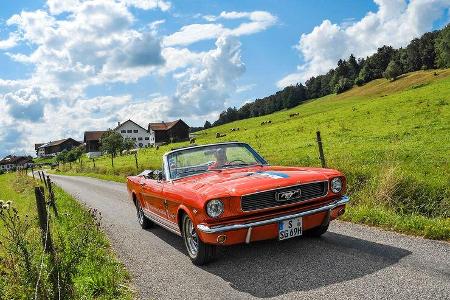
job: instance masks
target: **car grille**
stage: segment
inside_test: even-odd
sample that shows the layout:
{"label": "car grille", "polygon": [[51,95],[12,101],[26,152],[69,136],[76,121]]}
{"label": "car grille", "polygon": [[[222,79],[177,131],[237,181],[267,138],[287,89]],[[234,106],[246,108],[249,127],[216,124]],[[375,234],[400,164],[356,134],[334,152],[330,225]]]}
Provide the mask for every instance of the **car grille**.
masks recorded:
{"label": "car grille", "polygon": [[[267,191],[260,192],[248,195],[242,196],[241,199],[241,207],[243,211],[252,211],[262,209],[269,208],[291,204],[308,200],[325,196],[327,194],[328,186],[328,181],[322,182],[317,182],[293,186]],[[291,199],[284,201],[277,201],[276,198],[277,193],[291,191],[301,189],[301,196]]]}

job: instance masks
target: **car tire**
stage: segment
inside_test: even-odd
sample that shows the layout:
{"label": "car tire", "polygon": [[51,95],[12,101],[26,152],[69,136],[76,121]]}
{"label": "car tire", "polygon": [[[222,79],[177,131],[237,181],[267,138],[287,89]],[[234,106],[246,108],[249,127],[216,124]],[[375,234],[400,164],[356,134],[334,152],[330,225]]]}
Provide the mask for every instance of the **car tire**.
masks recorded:
{"label": "car tire", "polygon": [[187,253],[193,263],[198,266],[204,265],[212,261],[216,254],[217,246],[203,243],[199,237],[192,221],[188,215],[183,215],[182,224],[182,234]]}
{"label": "car tire", "polygon": [[329,226],[328,224],[324,226],[323,225],[307,230],[304,235],[308,237],[310,237],[317,238],[321,236],[325,233],[327,232]]}
{"label": "car tire", "polygon": [[143,229],[147,229],[151,227],[152,227],[152,222],[146,217],[140,204],[139,200],[136,200],[136,206],[137,216],[139,224],[142,228]]}

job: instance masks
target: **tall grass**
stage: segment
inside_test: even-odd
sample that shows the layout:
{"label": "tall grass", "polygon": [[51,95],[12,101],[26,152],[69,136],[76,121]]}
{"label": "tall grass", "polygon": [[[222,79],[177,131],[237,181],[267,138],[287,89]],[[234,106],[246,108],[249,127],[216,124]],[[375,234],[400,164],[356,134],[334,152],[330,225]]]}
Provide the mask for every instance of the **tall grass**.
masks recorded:
{"label": "tall grass", "polygon": [[55,250],[55,255],[43,252],[40,230],[37,222],[34,195],[34,181],[26,175],[6,174],[0,176],[0,199],[12,199],[12,202],[0,208],[0,299],[132,299],[132,294],[128,286],[128,274],[124,267],[119,263],[110,249],[108,242],[100,227],[101,218],[95,210],[87,210],[60,189],[55,187],[55,194],[60,215],[58,219],[50,214],[50,229]]}

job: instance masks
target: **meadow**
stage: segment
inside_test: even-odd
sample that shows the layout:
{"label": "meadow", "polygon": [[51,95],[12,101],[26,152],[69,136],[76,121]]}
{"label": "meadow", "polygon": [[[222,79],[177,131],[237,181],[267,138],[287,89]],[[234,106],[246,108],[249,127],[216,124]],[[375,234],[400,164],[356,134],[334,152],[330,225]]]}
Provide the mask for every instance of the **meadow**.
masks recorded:
{"label": "meadow", "polygon": [[[196,144],[202,144],[229,141],[247,141],[273,165],[304,166],[320,166],[315,138],[316,130],[321,132],[328,167],[342,170],[348,178],[348,191],[351,197],[351,203],[343,219],[430,238],[450,240],[450,170],[449,166],[450,148],[450,69],[444,70],[420,71],[403,75],[395,81],[379,79],[337,95],[331,95],[306,102],[290,110],[285,110],[269,115],[238,121],[209,129],[197,133]],[[109,155],[96,159],[95,164],[86,158],[80,163],[62,166],[56,171],[70,175],[83,175],[124,182],[127,175],[135,174],[144,169],[160,169],[162,155],[169,149],[189,145],[185,142],[154,148],[140,149],[138,155],[139,167],[135,166],[134,156],[120,156],[115,159],[113,169]],[[218,132],[227,135],[221,138],[215,138]],[[272,124],[260,125],[264,120]],[[239,127],[239,132],[230,130]],[[299,113],[294,117],[289,117],[294,113]]]}
{"label": "meadow", "polygon": [[[110,247],[108,240],[100,228],[101,217],[93,211],[88,210],[59,188],[55,187],[54,191],[59,214],[57,219],[50,209],[50,227],[56,255],[52,256],[48,253],[44,253],[38,221],[34,189],[37,183],[31,177],[14,173],[0,175],[0,200],[2,201],[0,211],[0,299],[132,299],[132,292],[129,286],[129,275],[125,268],[117,259]],[[57,289],[55,283],[57,277]]]}

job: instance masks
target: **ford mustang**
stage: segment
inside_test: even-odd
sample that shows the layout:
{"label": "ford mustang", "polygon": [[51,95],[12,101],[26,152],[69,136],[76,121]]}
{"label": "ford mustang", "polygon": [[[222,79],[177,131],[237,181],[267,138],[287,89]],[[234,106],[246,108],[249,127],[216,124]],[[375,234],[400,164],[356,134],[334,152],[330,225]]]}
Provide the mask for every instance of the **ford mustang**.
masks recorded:
{"label": "ford mustang", "polygon": [[213,259],[217,246],[251,242],[268,239],[284,240],[303,235],[318,237],[327,231],[330,221],[344,213],[346,203],[350,200],[346,194],[346,179],[342,173],[334,169],[272,166],[248,144],[239,142],[229,142],[187,147],[170,151],[163,156],[162,170],[148,170],[136,176],[127,177],[127,186],[130,197],[136,207],[138,220],[141,227],[145,229],[156,224],[182,237],[189,257],[197,265],[205,264]]}

